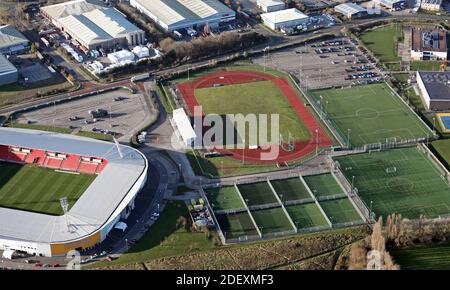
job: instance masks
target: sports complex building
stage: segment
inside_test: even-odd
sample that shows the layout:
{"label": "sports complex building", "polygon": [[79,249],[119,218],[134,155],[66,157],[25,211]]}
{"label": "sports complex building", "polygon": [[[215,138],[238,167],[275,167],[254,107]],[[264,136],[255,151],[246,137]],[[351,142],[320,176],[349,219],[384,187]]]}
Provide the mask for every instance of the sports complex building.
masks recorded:
{"label": "sports complex building", "polygon": [[155,21],[155,23],[165,30],[171,32],[175,30],[200,27],[207,24],[211,27],[218,27],[220,23],[233,21],[236,17],[236,12],[226,6],[218,0],[130,0],[130,5],[134,7],[147,16]]}
{"label": "sports complex building", "polygon": [[125,46],[138,45],[144,43],[145,39],[145,33],[127,20],[123,15],[113,8],[107,8],[92,4],[84,0],[76,0],[48,6],[41,7],[41,14],[52,22],[56,27],[65,32],[84,47],[88,49],[97,49],[101,48],[108,49],[117,46]]}
{"label": "sports complex building", "polygon": [[450,72],[417,72],[416,78],[418,87],[423,101],[425,106],[428,110],[437,111],[443,111],[450,110]]}
{"label": "sports complex building", "polygon": [[[127,218],[135,206],[135,198],[147,180],[147,159],[138,151],[126,146],[70,135],[31,130],[8,128],[0,128],[0,165],[20,167],[9,175],[20,175],[20,170],[25,167],[29,170],[41,170],[37,177],[39,185],[45,184],[44,191],[54,190],[56,193],[65,189],[72,183],[69,179],[88,174],[92,182],[84,185],[85,189],[74,203],[74,198],[68,198],[70,208],[62,215],[51,215],[36,211],[21,210],[19,206],[24,206],[25,200],[39,186],[25,188],[26,177],[19,177],[20,181],[14,184],[7,195],[7,199],[21,196],[17,206],[4,207],[5,197],[1,198],[0,217],[0,249],[9,250],[17,250],[45,256],[53,256],[64,255],[70,251],[88,249],[105,240],[110,232],[118,222]],[[63,174],[64,182],[55,190],[52,177],[44,182],[45,174]],[[41,197],[34,197],[33,203],[43,204],[37,199]]]}

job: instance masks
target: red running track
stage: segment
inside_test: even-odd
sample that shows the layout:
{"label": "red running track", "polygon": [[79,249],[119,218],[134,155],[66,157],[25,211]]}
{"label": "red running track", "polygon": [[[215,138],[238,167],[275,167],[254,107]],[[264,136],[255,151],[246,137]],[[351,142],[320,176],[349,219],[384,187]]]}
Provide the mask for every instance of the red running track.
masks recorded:
{"label": "red running track", "polygon": [[308,141],[301,141],[295,142],[295,150],[287,152],[280,148],[277,160],[261,160],[261,153],[267,152],[260,148],[256,149],[240,149],[222,149],[217,151],[226,154],[235,159],[242,160],[243,155],[246,162],[261,163],[278,163],[290,161],[298,159],[315,151],[316,149],[316,136],[315,130],[318,129],[318,143],[320,148],[332,146],[332,141],[314,117],[308,110],[298,96],[297,93],[286,79],[263,73],[250,71],[219,71],[199,78],[189,83],[183,83],[178,85],[178,89],[183,97],[190,112],[194,114],[194,107],[200,105],[195,96],[195,89],[200,88],[211,87],[215,84],[227,85],[234,84],[239,84],[265,80],[273,82],[280,90],[284,95],[300,119],[305,125],[309,132],[311,137]]}

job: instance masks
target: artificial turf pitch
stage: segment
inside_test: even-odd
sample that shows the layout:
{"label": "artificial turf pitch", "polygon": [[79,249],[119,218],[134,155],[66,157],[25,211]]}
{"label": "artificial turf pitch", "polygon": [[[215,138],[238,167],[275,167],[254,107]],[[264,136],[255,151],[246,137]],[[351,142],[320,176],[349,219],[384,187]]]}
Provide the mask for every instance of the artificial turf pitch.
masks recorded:
{"label": "artificial turf pitch", "polygon": [[[450,214],[450,188],[448,184],[441,176],[439,171],[423,152],[414,147],[345,156],[333,158],[340,163],[341,170],[348,179],[355,175],[354,183],[359,195],[368,206],[372,203],[372,208],[376,215],[385,217],[392,213],[398,213],[407,218],[418,218],[422,215],[429,218]],[[397,171],[391,170],[388,174],[386,169],[395,167]]]}
{"label": "artificial turf pitch", "polygon": [[361,221],[362,219],[358,212],[356,210],[353,205],[348,198],[340,198],[342,199],[329,200],[320,202],[320,205],[325,213],[328,217],[332,224],[345,223],[352,222]]}
{"label": "artificial turf pitch", "polygon": [[318,207],[315,203],[309,203],[305,204],[287,206],[286,209],[294,223],[298,229],[302,229],[327,226],[328,224],[325,218]]}
{"label": "artificial turf pitch", "polygon": [[294,229],[291,224],[288,218],[280,206],[275,208],[265,209],[261,210],[257,210],[251,211],[251,213],[256,223],[260,229],[263,235],[266,234],[282,232],[289,231],[293,231]]}
{"label": "artificial turf pitch", "polygon": [[245,208],[239,195],[234,186],[228,186],[230,187],[225,187],[209,189],[205,190],[209,201],[214,210],[219,210],[236,209]]}
{"label": "artificial turf pitch", "polygon": [[227,239],[231,239],[236,238],[247,236],[252,236],[259,235],[248,213],[246,212],[240,212],[233,214],[222,214],[216,216],[221,229]]}
{"label": "artificial turf pitch", "polygon": [[54,215],[62,215],[63,212],[61,208],[59,199],[67,196],[70,208],[74,204],[95,178],[95,175],[65,173],[45,168],[38,167],[31,165],[21,165],[17,164],[0,162],[0,207],[5,207]]}
{"label": "artificial turf pitch", "polygon": [[431,136],[432,132],[421,121],[400,99],[385,83],[381,83],[338,89],[328,89],[311,91],[318,102],[322,102],[322,106],[325,113],[345,140],[349,137],[350,145],[354,147],[370,144],[379,143],[386,143],[386,141],[421,138]]}
{"label": "artificial turf pitch", "polygon": [[276,192],[279,196],[282,201],[300,200],[305,199],[312,199],[307,189],[299,178],[297,177],[293,178],[281,180],[275,180],[271,181],[271,183]]}
{"label": "artificial turf pitch", "polygon": [[258,183],[246,184],[238,185],[239,190],[242,195],[248,206],[260,205],[274,203],[278,202],[273,192],[267,182],[260,182]]}
{"label": "artificial turf pitch", "polygon": [[313,194],[317,197],[329,196],[339,194],[344,194],[344,192],[335,179],[332,174],[326,173],[324,174],[305,176],[303,178]]}

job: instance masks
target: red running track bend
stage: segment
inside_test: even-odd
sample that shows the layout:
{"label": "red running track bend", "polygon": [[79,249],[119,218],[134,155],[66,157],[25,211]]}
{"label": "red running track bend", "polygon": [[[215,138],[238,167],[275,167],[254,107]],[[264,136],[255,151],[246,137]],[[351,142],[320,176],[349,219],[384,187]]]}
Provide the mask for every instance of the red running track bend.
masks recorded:
{"label": "red running track bend", "polygon": [[314,117],[308,110],[298,96],[297,93],[286,79],[263,73],[251,71],[223,71],[223,70],[199,78],[191,82],[178,84],[178,89],[184,99],[189,111],[193,114],[195,106],[200,106],[195,96],[195,89],[200,88],[211,87],[215,84],[229,85],[230,84],[239,84],[264,80],[272,81],[280,90],[284,95],[300,119],[305,125],[309,132],[311,137],[308,141],[301,141],[295,142],[295,150],[287,152],[279,147],[279,157],[275,160],[261,160],[260,156],[264,149],[244,149],[231,149],[215,150],[224,153],[235,159],[242,160],[243,153],[245,161],[256,163],[280,163],[295,160],[311,153],[316,150],[316,135],[315,131],[317,128],[319,137],[319,148],[330,147],[333,143],[321,126]]}

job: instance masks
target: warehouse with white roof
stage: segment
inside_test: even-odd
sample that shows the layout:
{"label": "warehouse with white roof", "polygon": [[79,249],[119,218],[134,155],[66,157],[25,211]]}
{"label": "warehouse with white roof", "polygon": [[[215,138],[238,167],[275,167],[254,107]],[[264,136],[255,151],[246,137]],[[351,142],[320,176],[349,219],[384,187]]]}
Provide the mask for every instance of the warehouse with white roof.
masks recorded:
{"label": "warehouse with white roof", "polygon": [[0,53],[0,86],[17,82],[18,78],[18,71],[16,67],[4,56]]}
{"label": "warehouse with white roof", "polygon": [[334,9],[334,11],[343,15],[349,19],[359,18],[362,17],[367,16],[367,9],[364,8],[354,3],[345,3],[337,5]]}
{"label": "warehouse with white roof", "polygon": [[261,14],[261,18],[264,24],[273,30],[276,30],[296,27],[296,26],[304,24],[308,22],[309,17],[296,8],[291,8],[293,9],[289,9],[283,10]]}
{"label": "warehouse with white roof", "polygon": [[113,8],[107,8],[89,3],[84,0],[75,0],[73,1],[47,6],[41,8],[41,14],[45,17],[51,20],[54,25],[71,36],[75,40],[87,49],[97,49],[102,48],[107,49],[119,46],[132,46],[144,43],[145,39],[145,33],[140,29],[126,19],[123,15]]}
{"label": "warehouse with white roof", "polygon": [[0,250],[17,250],[39,255],[50,256],[66,255],[69,251],[87,249],[105,240],[114,226],[127,218],[135,206],[135,200],[137,195],[146,183],[147,177],[148,162],[145,156],[137,150],[127,146],[71,135],[31,130],[0,127],[0,145],[1,149],[0,159],[7,162],[6,158],[13,148],[18,148],[31,155],[37,152],[56,152],[63,153],[63,157],[79,156],[81,161],[89,156],[102,163],[102,171],[96,172],[97,176],[75,203],[64,215],[51,215],[10,208],[0,207]]}
{"label": "warehouse with white roof", "polygon": [[211,27],[217,27],[220,23],[233,21],[236,17],[236,13],[218,0],[130,0],[130,5],[134,7],[154,21],[159,26],[163,29],[170,32],[177,30],[191,28],[197,28],[207,24]]}
{"label": "warehouse with white roof", "polygon": [[285,9],[285,4],[283,1],[279,0],[257,0],[256,3],[259,8],[265,12],[272,12],[281,10]]}

